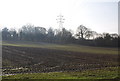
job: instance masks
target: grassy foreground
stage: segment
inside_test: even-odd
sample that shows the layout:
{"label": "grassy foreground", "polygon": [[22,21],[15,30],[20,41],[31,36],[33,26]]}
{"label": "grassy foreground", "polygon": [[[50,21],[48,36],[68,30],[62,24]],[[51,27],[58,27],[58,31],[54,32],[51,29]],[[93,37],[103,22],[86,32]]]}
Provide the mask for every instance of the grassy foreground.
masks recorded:
{"label": "grassy foreground", "polygon": [[66,51],[81,52],[87,53],[102,54],[118,54],[118,48],[110,48],[96,47],[85,46],[77,45],[70,44],[64,45],[54,44],[46,43],[32,42],[12,42],[8,41],[10,42],[6,41],[8,42],[3,42],[2,45],[14,46],[25,47],[29,47],[44,48],[51,49],[62,50]]}
{"label": "grassy foreground", "polygon": [[99,69],[94,70],[96,69],[90,70],[89,70],[78,72],[57,72],[43,73],[38,73],[24,74],[20,74],[8,76],[3,76],[3,79],[113,79],[118,78],[118,67],[110,67],[108,68],[109,67],[105,68]]}

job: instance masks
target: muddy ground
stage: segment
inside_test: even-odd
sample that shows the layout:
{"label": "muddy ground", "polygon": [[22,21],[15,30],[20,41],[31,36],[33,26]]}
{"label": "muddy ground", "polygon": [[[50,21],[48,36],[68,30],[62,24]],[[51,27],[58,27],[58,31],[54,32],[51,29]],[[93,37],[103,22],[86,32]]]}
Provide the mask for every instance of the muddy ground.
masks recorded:
{"label": "muddy ground", "polygon": [[31,73],[52,72],[70,71],[80,71],[90,69],[96,69],[100,68],[109,67],[118,66],[118,55],[106,54],[92,54],[88,53],[76,52],[67,51],[57,50],[41,48],[23,47],[7,46],[3,46],[2,53],[3,72],[3,73],[7,74],[16,73]]}

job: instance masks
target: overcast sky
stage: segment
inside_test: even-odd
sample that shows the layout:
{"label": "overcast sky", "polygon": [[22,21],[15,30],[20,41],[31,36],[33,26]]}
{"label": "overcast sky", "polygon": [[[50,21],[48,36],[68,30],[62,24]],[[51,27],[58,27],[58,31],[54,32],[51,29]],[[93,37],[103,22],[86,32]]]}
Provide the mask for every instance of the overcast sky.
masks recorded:
{"label": "overcast sky", "polygon": [[11,28],[15,28],[17,29],[21,27],[26,24],[30,23],[36,26],[39,26],[47,28],[51,27],[56,28],[59,26],[56,20],[57,16],[61,13],[64,16],[65,20],[64,24],[62,25],[67,29],[71,29],[74,31],[76,31],[77,27],[82,24],[83,25],[99,33],[107,32],[110,33],[118,33],[118,1],[120,0],[0,0],[0,28],[6,27]]}

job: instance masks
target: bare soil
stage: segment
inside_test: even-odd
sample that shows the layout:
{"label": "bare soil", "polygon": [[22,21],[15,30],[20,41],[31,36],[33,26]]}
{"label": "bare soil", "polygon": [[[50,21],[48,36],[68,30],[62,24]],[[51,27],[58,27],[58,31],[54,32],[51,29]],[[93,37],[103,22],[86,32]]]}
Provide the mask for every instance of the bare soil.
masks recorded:
{"label": "bare soil", "polygon": [[92,54],[88,53],[76,52],[67,51],[57,50],[41,48],[25,47],[7,46],[3,46],[2,54],[3,64],[3,73],[7,74],[10,73],[10,74],[17,73],[33,73],[50,72],[55,72],[72,71],[80,71],[90,69],[98,69],[106,67],[111,67],[118,66],[118,55],[106,54]]}

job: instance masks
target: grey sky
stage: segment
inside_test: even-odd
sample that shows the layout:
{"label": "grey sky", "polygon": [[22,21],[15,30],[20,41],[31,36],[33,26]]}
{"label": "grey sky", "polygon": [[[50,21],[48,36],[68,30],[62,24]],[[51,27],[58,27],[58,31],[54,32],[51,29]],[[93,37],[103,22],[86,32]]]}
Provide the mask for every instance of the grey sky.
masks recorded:
{"label": "grey sky", "polygon": [[76,31],[76,28],[80,25],[82,24],[91,29],[98,32],[99,33],[107,32],[112,33],[118,33],[118,0],[0,0],[0,27],[3,28],[1,27],[17,28],[17,29],[28,23],[34,24],[36,26],[41,26],[47,28],[49,27],[58,28],[58,25],[56,19],[57,17],[60,13],[65,16],[63,17],[66,19],[64,25],[64,27],[68,29],[73,29],[71,30]]}

